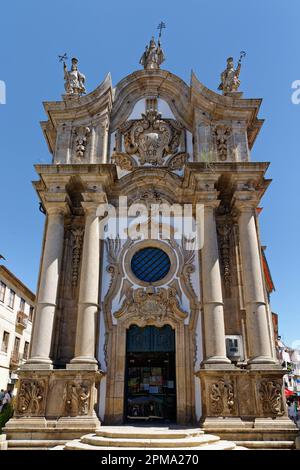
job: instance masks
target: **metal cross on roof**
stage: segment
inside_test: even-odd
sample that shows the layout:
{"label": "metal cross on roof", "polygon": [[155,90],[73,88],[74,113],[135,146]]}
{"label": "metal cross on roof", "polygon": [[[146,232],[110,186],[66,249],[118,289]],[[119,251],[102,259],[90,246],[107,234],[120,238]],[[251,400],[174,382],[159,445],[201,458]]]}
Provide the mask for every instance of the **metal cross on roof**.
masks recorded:
{"label": "metal cross on roof", "polygon": [[161,21],[158,26],[157,28],[159,31],[159,39],[161,38],[162,30],[166,28],[166,27],[165,23]]}
{"label": "metal cross on roof", "polygon": [[68,57],[66,53],[62,54],[64,55],[58,55],[59,61],[60,62],[64,61],[68,59]]}

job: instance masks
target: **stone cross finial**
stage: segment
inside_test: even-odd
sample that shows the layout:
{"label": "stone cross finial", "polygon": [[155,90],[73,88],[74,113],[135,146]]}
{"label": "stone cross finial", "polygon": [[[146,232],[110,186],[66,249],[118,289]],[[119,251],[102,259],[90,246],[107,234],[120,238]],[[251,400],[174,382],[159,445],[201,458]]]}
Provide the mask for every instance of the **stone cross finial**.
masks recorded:
{"label": "stone cross finial", "polygon": [[72,64],[71,68],[68,72],[67,67],[65,62],[63,62],[64,69],[65,89],[67,95],[81,95],[87,92],[84,85],[85,81],[85,76],[79,71],[77,66],[78,62],[78,58],[72,58],[71,60]]}
{"label": "stone cross finial", "polygon": [[241,68],[241,59],[247,54],[243,51],[241,51],[239,60],[237,68],[234,67],[233,57],[229,57],[227,60],[227,66],[225,70],[221,74],[221,82],[217,90],[222,90],[223,94],[235,92],[239,89],[240,83],[239,76]]}

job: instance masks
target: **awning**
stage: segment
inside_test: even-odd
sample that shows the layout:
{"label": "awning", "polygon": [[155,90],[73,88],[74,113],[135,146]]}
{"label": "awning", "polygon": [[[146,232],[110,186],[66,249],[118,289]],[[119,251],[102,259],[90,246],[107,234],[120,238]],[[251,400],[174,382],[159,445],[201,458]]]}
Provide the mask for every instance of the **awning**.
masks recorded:
{"label": "awning", "polygon": [[293,391],[291,391],[287,389],[285,389],[285,395],[286,397],[290,396],[294,396],[296,393]]}

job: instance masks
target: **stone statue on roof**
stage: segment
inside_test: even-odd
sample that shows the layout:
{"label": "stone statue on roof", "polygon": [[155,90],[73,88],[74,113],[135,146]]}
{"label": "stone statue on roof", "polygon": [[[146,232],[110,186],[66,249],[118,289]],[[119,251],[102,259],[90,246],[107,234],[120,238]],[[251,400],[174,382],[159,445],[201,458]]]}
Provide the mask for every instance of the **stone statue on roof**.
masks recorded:
{"label": "stone statue on roof", "polygon": [[139,62],[144,68],[145,69],[149,70],[150,69],[159,69],[161,63],[163,63],[165,59],[164,53],[161,47],[159,39],[157,45],[153,36],[151,40],[150,40],[149,46],[146,46],[145,50]]}
{"label": "stone statue on roof", "polygon": [[72,64],[70,72],[67,69],[66,63],[64,61],[64,69],[65,89],[67,95],[81,95],[87,92],[84,85],[85,81],[85,76],[79,71],[77,66],[78,62],[78,58],[72,58],[71,60]]}
{"label": "stone statue on roof", "polygon": [[241,68],[241,59],[245,56],[245,52],[242,51],[239,59],[237,68],[235,68],[233,58],[229,57],[227,60],[227,66],[225,70],[221,74],[221,82],[217,90],[222,90],[223,94],[229,93],[237,91],[240,85],[239,75]]}

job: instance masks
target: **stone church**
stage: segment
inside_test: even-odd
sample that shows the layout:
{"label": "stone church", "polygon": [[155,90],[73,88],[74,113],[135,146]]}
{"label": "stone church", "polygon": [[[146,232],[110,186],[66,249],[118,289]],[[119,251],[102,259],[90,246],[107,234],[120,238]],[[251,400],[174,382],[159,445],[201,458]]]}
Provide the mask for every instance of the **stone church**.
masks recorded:
{"label": "stone church", "polygon": [[[93,92],[86,93],[84,75],[78,70],[78,60],[73,57],[70,71],[64,62],[65,93],[60,101],[43,103],[48,119],[40,124],[53,159],[51,164],[36,164],[38,177],[34,184],[46,222],[43,240],[30,357],[20,371],[15,415],[4,428],[8,439],[74,439],[105,425],[148,423],[200,426],[221,436],[239,440],[283,440],[296,435],[295,427],[287,417],[282,388],[283,370],[277,360],[269,299],[264,272],[258,217],[260,201],[271,181],[265,177],[269,162],[251,162],[251,151],[263,122],[258,116],[261,99],[244,99],[239,89],[240,60],[236,68],[231,57],[221,77],[220,93],[206,88],[192,72],[190,86],[175,74],[160,68],[165,59],[161,45],[152,38],[140,60],[141,69],[125,77],[114,88],[109,74]],[[201,246],[177,225],[185,206],[195,223],[196,207],[201,207]],[[160,216],[161,208],[170,208],[171,216]]]}

